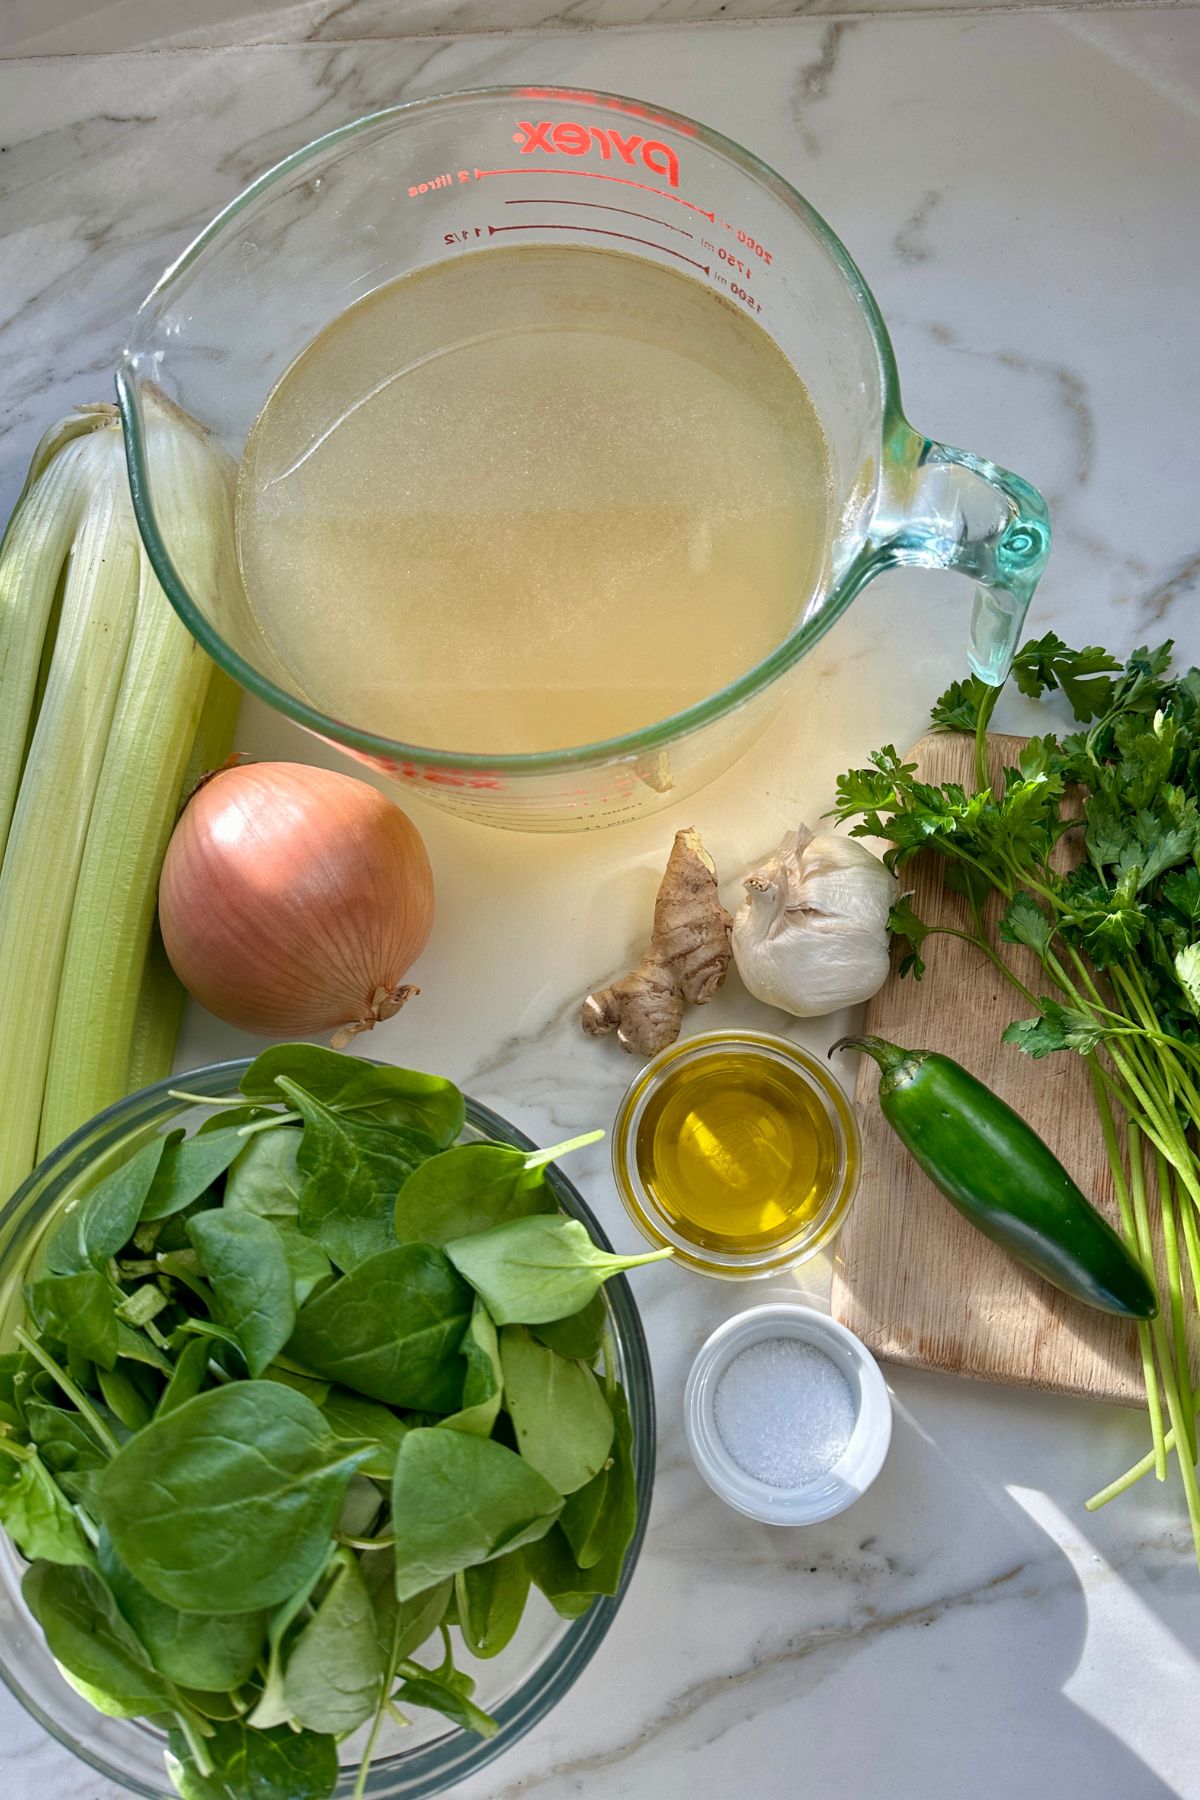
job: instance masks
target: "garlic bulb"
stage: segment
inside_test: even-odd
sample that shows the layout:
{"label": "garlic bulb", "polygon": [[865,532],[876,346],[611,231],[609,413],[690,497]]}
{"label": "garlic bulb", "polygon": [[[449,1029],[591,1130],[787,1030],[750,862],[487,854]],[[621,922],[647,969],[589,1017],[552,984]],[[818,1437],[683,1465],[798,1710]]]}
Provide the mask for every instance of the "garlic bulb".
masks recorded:
{"label": "garlic bulb", "polygon": [[897,883],[883,863],[855,839],[829,834],[815,835],[803,827],[786,836],[771,859],[745,882],[747,897],[736,916],[732,931],[733,955],[744,985],[754,997],[800,1017],[819,1016],[869,999],[883,983],[890,969],[888,921]]}

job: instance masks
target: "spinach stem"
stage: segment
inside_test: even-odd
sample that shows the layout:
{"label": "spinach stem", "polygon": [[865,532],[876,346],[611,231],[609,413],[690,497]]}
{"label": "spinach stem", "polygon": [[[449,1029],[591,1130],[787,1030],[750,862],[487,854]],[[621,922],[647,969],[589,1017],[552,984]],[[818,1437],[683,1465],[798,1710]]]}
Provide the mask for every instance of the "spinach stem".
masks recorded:
{"label": "spinach stem", "polygon": [[38,1342],[28,1335],[23,1328],[18,1326],[15,1331],[16,1338],[22,1345],[41,1365],[73,1403],[81,1415],[86,1420],[100,1444],[110,1456],[116,1456],[120,1447],[115,1437],[88,1398],[72,1379]]}
{"label": "spinach stem", "polygon": [[209,1778],[214,1772],[214,1765],[201,1732],[197,1727],[196,1717],[177,1694],[174,1698],[174,1714],[187,1744],[190,1757],[196,1766],[198,1774],[203,1778]]}
{"label": "spinach stem", "polygon": [[526,1156],[524,1166],[526,1171],[530,1172],[558,1159],[568,1153],[599,1141],[606,1135],[604,1129],[597,1129],[543,1150],[533,1151]]}
{"label": "spinach stem", "polygon": [[260,1120],[249,1122],[238,1129],[238,1136],[247,1139],[264,1131],[286,1124],[300,1122],[302,1115],[297,1111],[284,1111]]}

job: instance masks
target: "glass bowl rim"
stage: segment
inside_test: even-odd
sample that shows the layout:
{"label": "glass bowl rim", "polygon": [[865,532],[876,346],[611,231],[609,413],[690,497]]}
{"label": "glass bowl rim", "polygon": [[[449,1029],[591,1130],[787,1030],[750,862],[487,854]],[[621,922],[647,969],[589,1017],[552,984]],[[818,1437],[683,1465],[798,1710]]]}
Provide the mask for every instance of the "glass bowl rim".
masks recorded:
{"label": "glass bowl rim", "polygon": [[[628,1590],[644,1544],[655,1476],[655,1401],[649,1353],[637,1305],[625,1275],[618,1275],[604,1285],[631,1415],[638,1515],[616,1595],[598,1597],[583,1617],[565,1622],[566,1629],[535,1668],[494,1710],[501,1729],[489,1741],[458,1730],[399,1757],[380,1757],[369,1774],[366,1793],[376,1800],[420,1800],[481,1771],[536,1726],[569,1691],[600,1647]],[[0,1280],[26,1247],[29,1236],[62,1201],[61,1184],[73,1184],[99,1155],[139,1127],[165,1123],[169,1116],[161,1104],[171,1098],[171,1090],[185,1086],[192,1094],[236,1092],[240,1078],[255,1058],[245,1056],[174,1074],[110,1105],[78,1128],[44,1158],[0,1210]],[[162,1800],[169,1786],[166,1775],[153,1787],[111,1765],[101,1753],[80,1742],[26,1691],[5,1657],[0,1656],[0,1680],[17,1701],[64,1748],[124,1791]],[[547,1179],[561,1206],[583,1222],[601,1249],[612,1249],[607,1233],[571,1180],[554,1165],[547,1166]],[[491,1108],[466,1095],[468,1125],[521,1149],[536,1150],[534,1141]],[[344,1768],[339,1775],[337,1800],[350,1793],[355,1771]],[[21,1216],[41,1191],[41,1201],[27,1217]],[[44,1191],[53,1186],[60,1190],[56,1197]],[[136,1730],[138,1721],[121,1721]]]}
{"label": "glass bowl rim", "polygon": [[383,123],[401,123],[406,116],[466,103],[536,99],[594,104],[648,117],[699,141],[781,201],[824,249],[856,301],[876,354],[883,443],[903,424],[895,354],[878,303],[849,252],[821,214],[770,165],[722,133],[677,111],[607,91],[562,87],[495,84],[440,93],[378,109],[323,134],[272,165],[225,205],[162,274],[140,305],[114,375],[123,430],[134,513],[150,562],[173,607],[202,648],[242,687],[318,737],[388,764],[414,765],[452,777],[471,774],[516,777],[589,768],[650,753],[699,730],[753,699],[801,659],[842,615],[874,571],[874,560],[866,545],[850,561],[815,616],[799,624],[759,662],[713,694],[640,730],[587,744],[545,751],[493,754],[458,752],[408,744],[336,719],[259,671],[221,637],[194,601],[159,530],[154,509],[136,366],[138,323],[243,210],[312,159]]}
{"label": "glass bowl rim", "polygon": [[[717,1279],[749,1280],[776,1276],[812,1258],[843,1225],[854,1200],[860,1177],[861,1135],[853,1106],[836,1078],[806,1048],[776,1034],[735,1027],[708,1031],[675,1041],[648,1061],[631,1080],[619,1104],[612,1129],[611,1154],[613,1177],[626,1212],[645,1238],[657,1247],[670,1246],[680,1267]],[[839,1138],[842,1162],[824,1205],[799,1233],[765,1251],[743,1255],[709,1250],[678,1233],[670,1236],[660,1223],[661,1213],[646,1193],[637,1166],[634,1132],[647,1103],[673,1065],[718,1048],[765,1054],[788,1063],[823,1100]]]}

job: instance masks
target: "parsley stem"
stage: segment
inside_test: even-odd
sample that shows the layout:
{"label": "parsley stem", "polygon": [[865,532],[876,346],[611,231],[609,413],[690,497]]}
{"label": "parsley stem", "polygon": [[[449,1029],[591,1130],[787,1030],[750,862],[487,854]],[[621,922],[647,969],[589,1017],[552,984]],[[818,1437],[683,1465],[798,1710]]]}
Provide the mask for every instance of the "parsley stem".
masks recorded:
{"label": "parsley stem", "polygon": [[[1087,1511],[1097,1510],[1125,1492],[1155,1468],[1156,1456],[1153,1449],[1122,1475],[1084,1502]],[[1163,1441],[1165,1450],[1169,1452],[1175,1448],[1176,1439],[1173,1426],[1165,1434]]]}
{"label": "parsley stem", "polygon": [[977,790],[991,787],[988,747],[988,726],[1001,691],[1001,687],[990,687],[980,700],[975,729],[975,766]]}
{"label": "parsley stem", "polygon": [[[1176,1458],[1181,1472],[1197,1559],[1200,1563],[1200,1495],[1195,1466],[1188,1452],[1188,1427],[1191,1422],[1185,1415],[1164,1320],[1161,1312],[1150,1324],[1159,1372],[1168,1412],[1175,1435]],[[1139,1242],[1146,1265],[1152,1267],[1143,1155],[1143,1135],[1137,1123],[1131,1120],[1128,1129],[1131,1187]]]}
{"label": "parsley stem", "polygon": [[1015,973],[992,944],[988,936],[980,904],[975,896],[970,895],[970,907],[976,930],[974,935],[942,927],[934,929],[944,929],[976,945],[1005,979],[1020,993],[1029,1005],[1040,1011],[1040,1004],[1037,998]]}
{"label": "parsley stem", "polygon": [[[1088,1059],[1097,1109],[1113,1178],[1124,1238],[1130,1249],[1138,1250],[1136,1226],[1125,1170],[1108,1095],[1103,1084],[1103,1075],[1093,1053]],[[1167,1470],[1161,1401],[1154,1361],[1153,1348],[1148,1322],[1138,1320],[1137,1331],[1153,1445],[1152,1463],[1157,1480],[1165,1482]],[[1147,1272],[1153,1276],[1152,1266]]]}
{"label": "parsley stem", "polygon": [[1171,1169],[1159,1151],[1156,1157],[1156,1172],[1159,1194],[1176,1378],[1184,1408],[1188,1452],[1194,1464],[1198,1455],[1194,1417],[1196,1400],[1191,1381],[1186,1324],[1184,1318],[1182,1276],[1175,1208],[1176,1196]]}

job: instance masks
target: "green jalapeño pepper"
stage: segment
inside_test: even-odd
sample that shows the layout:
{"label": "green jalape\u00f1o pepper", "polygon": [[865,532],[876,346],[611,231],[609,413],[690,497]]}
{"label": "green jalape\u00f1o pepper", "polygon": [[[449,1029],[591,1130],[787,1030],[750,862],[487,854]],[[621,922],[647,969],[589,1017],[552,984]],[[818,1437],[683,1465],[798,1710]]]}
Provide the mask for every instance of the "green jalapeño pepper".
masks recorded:
{"label": "green jalape\u00f1o pepper", "polygon": [[875,1059],[882,1070],[878,1095],[884,1117],[937,1188],[977,1228],[1015,1258],[1067,1294],[1099,1310],[1134,1319],[1152,1319],[1159,1310],[1154,1288],[1141,1264],[1099,1212],[1088,1201],[1050,1149],[1009,1106],[958,1063],[936,1052],[907,1050],[872,1036],[843,1038],[833,1049],[858,1048]]}

